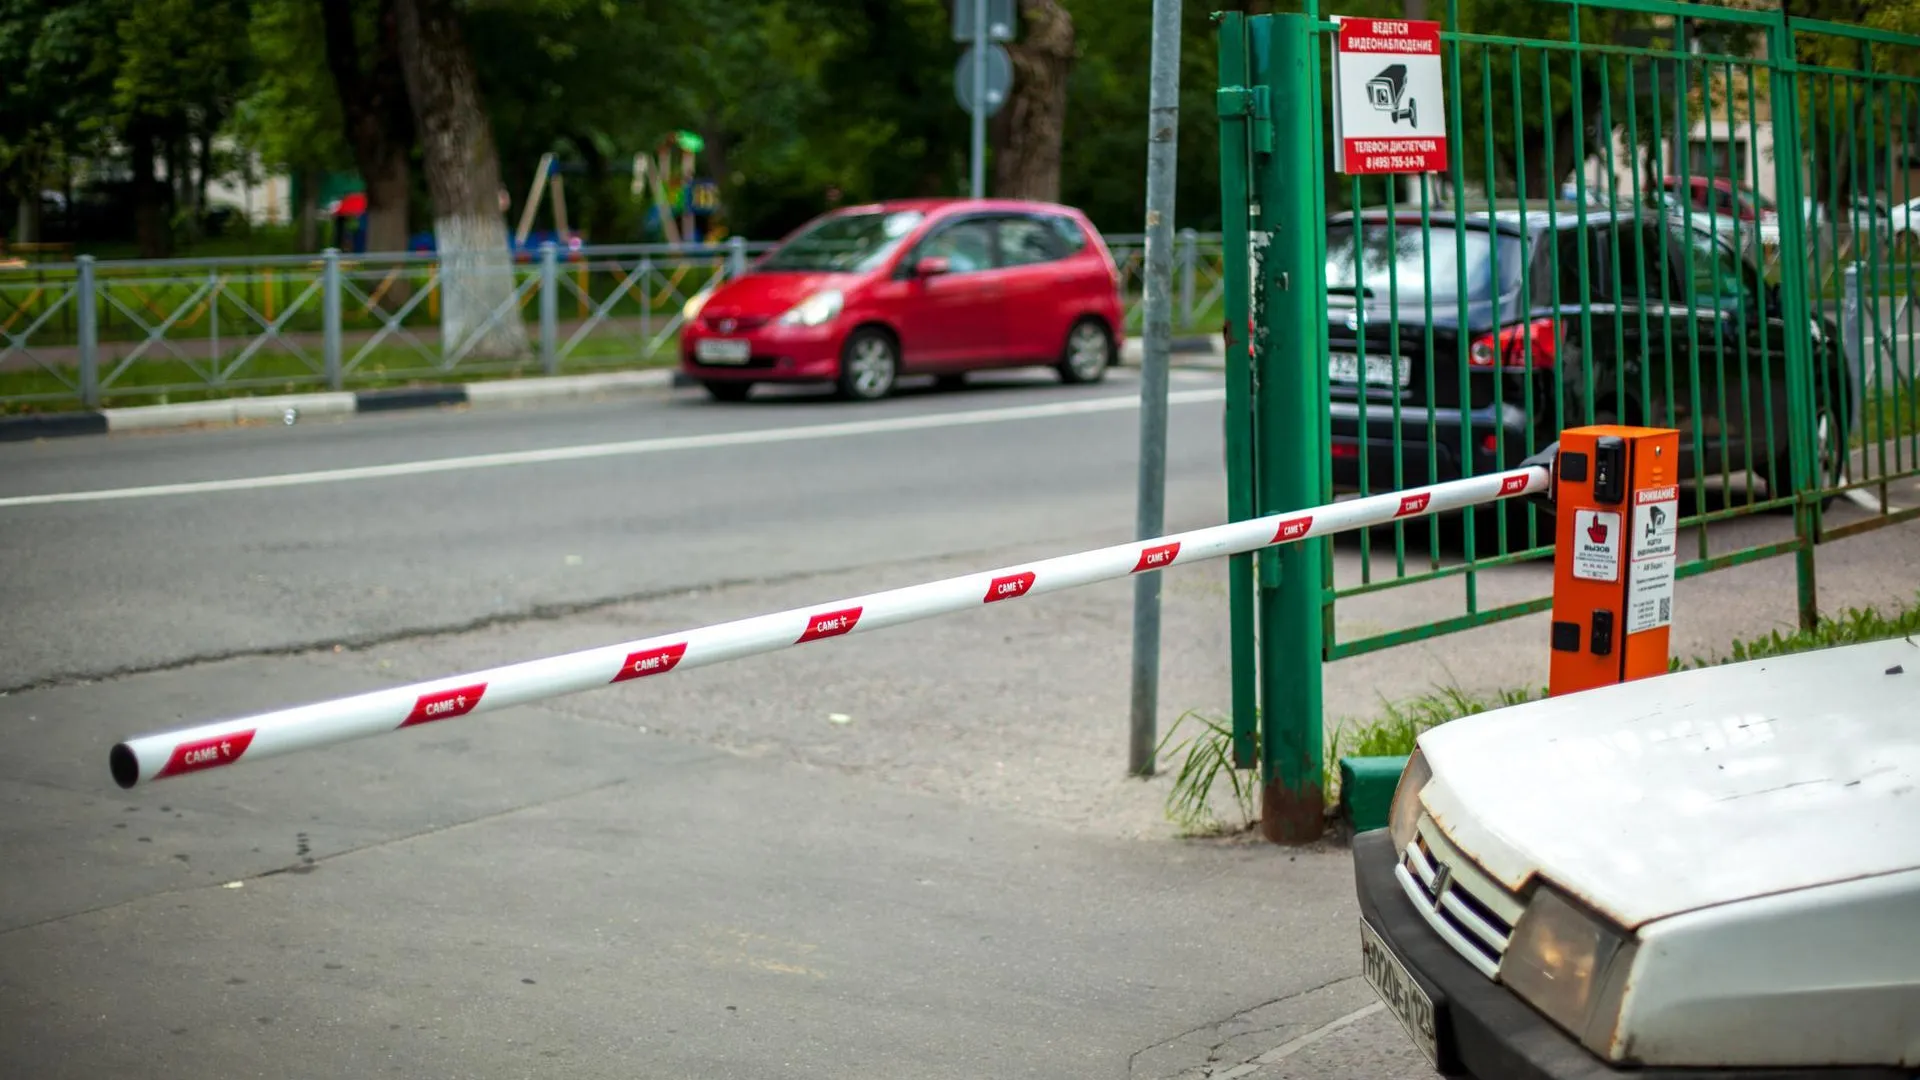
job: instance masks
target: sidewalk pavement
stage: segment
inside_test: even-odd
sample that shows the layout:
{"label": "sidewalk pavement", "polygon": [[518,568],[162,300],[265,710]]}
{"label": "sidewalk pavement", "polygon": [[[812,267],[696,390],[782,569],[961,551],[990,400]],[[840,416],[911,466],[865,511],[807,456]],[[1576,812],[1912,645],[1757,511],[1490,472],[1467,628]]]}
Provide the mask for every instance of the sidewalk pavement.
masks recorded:
{"label": "sidewalk pavement", "polygon": [[[581,375],[527,377],[383,390],[238,397],[174,404],[0,417],[0,441],[242,423],[296,422],[303,418],[431,407],[521,405],[550,401],[646,393],[693,385],[678,369],[655,368]],[[1220,370],[1224,365],[1219,336],[1208,338],[1175,338],[1172,359],[1174,367]],[[1137,367],[1141,363],[1142,343],[1135,337],[1126,341],[1119,363]]]}
{"label": "sidewalk pavement", "polygon": [[0,441],[75,435],[256,422],[294,423],[303,418],[431,407],[516,405],[637,393],[654,393],[687,383],[675,369],[654,368],[570,376],[529,377],[383,390],[236,397],[186,403],[8,417],[0,417]]}

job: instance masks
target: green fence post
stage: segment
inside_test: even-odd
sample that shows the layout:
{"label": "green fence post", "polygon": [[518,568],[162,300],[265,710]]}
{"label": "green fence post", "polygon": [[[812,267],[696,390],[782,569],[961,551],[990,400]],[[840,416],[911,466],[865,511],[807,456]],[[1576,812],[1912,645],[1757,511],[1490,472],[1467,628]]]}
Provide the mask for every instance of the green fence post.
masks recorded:
{"label": "green fence post", "polygon": [[[1253,375],[1246,337],[1250,317],[1249,180],[1253,173],[1252,127],[1270,123],[1269,110],[1259,106],[1267,97],[1266,87],[1249,86],[1245,15],[1233,11],[1219,15],[1217,112],[1220,120],[1220,155],[1226,391],[1225,426],[1228,517],[1236,522],[1254,517]],[[1241,770],[1257,767],[1257,666],[1253,556],[1242,554],[1229,559],[1229,596],[1233,766]]]}
{"label": "green fence post", "polygon": [[[1789,440],[1793,489],[1797,496],[1794,512],[1798,545],[1796,552],[1799,618],[1802,629],[1812,629],[1818,622],[1815,540],[1819,526],[1820,481],[1816,480],[1813,395],[1815,387],[1809,338],[1810,318],[1806,276],[1784,261],[1780,284],[1785,333]],[[1773,99],[1788,106],[1775,109],[1776,204],[1789,209],[1801,207],[1798,65],[1794,32],[1783,19],[1769,27],[1769,53],[1775,65]],[[1789,253],[1805,252],[1802,215],[1793,211],[1778,214],[1780,250]]]}
{"label": "green fence post", "polygon": [[343,389],[344,379],[342,361],[342,291],[338,248],[327,248],[322,251],[322,347],[325,377],[329,390],[338,392]]}
{"label": "green fence post", "polygon": [[557,246],[550,241],[540,246],[540,281],[538,301],[539,333],[539,352],[543,373],[547,375],[558,374],[557,334],[558,275]]}
{"label": "green fence post", "polygon": [[[1304,15],[1273,15],[1268,84],[1274,125],[1273,151],[1257,174],[1260,212],[1253,242],[1265,244],[1255,286],[1258,493],[1257,514],[1266,515],[1313,505],[1319,497],[1325,447],[1320,438],[1326,375],[1326,324],[1318,315],[1323,268],[1317,261],[1318,231],[1324,224],[1323,178],[1315,165],[1321,118],[1313,108],[1313,20]],[[1323,539],[1279,547],[1261,581],[1259,610],[1263,780],[1262,821],[1266,838],[1279,843],[1307,843],[1322,835],[1324,815],[1322,758],[1321,623]]]}
{"label": "green fence post", "polygon": [[75,289],[77,313],[77,339],[79,358],[79,387],[82,404],[88,408],[99,408],[101,401],[98,348],[98,314],[94,255],[78,255]]}

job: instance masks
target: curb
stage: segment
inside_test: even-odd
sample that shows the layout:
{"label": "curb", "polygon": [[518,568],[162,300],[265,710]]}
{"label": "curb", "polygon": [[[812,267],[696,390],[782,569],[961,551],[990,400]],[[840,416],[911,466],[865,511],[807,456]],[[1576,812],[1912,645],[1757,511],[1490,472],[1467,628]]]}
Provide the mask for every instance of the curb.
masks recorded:
{"label": "curb", "polygon": [[[1209,369],[1218,369],[1224,367],[1224,343],[1219,335],[1206,336],[1176,337],[1169,342],[1170,362],[1174,367]],[[1140,367],[1143,362],[1144,342],[1139,336],[1132,336],[1127,339],[1122,348],[1120,363],[1132,367]]]}
{"label": "curb", "polygon": [[1340,814],[1348,819],[1356,833],[1386,826],[1393,797],[1400,777],[1409,758],[1405,756],[1376,756],[1372,757],[1342,757],[1339,762],[1341,783]]}
{"label": "curb", "polygon": [[328,392],[239,398],[165,405],[0,417],[0,442],[210,425],[285,420],[291,410],[297,417],[334,416],[448,406],[492,406],[654,391],[691,385],[676,368],[588,375],[543,377],[355,392]]}

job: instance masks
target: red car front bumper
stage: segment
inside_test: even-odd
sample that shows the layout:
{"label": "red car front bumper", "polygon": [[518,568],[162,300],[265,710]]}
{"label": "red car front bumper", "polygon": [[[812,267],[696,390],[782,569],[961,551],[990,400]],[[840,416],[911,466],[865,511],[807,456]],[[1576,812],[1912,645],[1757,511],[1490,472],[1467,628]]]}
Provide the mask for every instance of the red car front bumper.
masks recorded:
{"label": "red car front bumper", "polygon": [[[843,329],[834,325],[811,328],[770,323],[725,334],[702,325],[690,326],[681,334],[681,370],[702,381],[783,381],[806,382],[831,381],[839,378]],[[724,359],[712,351],[730,346],[706,345],[702,342],[746,342],[747,355],[744,360]]]}

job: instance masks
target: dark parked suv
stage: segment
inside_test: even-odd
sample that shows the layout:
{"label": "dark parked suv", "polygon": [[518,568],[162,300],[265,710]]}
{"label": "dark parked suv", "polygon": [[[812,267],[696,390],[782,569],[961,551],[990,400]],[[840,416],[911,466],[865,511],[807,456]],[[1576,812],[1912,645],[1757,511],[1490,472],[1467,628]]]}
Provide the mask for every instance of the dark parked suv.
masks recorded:
{"label": "dark parked suv", "polygon": [[[1554,209],[1430,215],[1432,243],[1425,244],[1418,214],[1361,211],[1336,217],[1327,228],[1330,404],[1334,487],[1357,491],[1364,470],[1370,492],[1498,470],[1553,442],[1562,427],[1611,422],[1673,427],[1681,431],[1683,477],[1755,477],[1771,496],[1790,492],[1785,325],[1777,287],[1702,222],[1689,232],[1680,218],[1657,210]],[[1832,484],[1843,471],[1850,395],[1836,331],[1822,318],[1811,329],[1822,484]]]}

